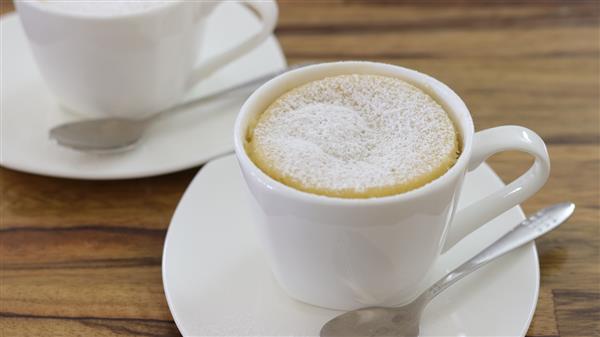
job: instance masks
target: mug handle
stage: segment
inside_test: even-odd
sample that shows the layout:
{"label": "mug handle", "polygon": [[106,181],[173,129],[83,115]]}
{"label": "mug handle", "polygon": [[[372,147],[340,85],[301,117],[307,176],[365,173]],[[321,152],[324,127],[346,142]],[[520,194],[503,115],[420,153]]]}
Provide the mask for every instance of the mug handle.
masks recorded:
{"label": "mug handle", "polygon": [[[529,170],[506,186],[488,196],[483,198],[456,212],[442,251],[446,252],[469,234],[496,217],[529,198],[541,188],[548,179],[550,171],[550,159],[544,142],[536,133],[526,128],[518,126],[501,126],[477,132],[474,136],[472,154],[468,166],[468,171],[472,171],[478,167],[490,156],[503,151],[515,150],[525,152],[534,156],[535,160]],[[459,224],[456,228],[452,224]]]}
{"label": "mug handle", "polygon": [[277,22],[278,12],[277,3],[273,0],[263,0],[259,1],[245,0],[241,3],[251,11],[257,14],[261,18],[262,24],[261,30],[234,47],[217,55],[213,56],[196,67],[190,76],[188,84],[188,88],[190,88],[202,79],[210,75],[215,71],[250,51],[256,47],[266,39],[273,31]]}

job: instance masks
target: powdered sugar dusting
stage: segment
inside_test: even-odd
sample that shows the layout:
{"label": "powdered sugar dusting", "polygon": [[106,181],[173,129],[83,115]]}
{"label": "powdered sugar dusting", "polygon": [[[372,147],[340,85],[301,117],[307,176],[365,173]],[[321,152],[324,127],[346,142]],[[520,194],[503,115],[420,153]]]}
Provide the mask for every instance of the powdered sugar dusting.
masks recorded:
{"label": "powdered sugar dusting", "polygon": [[76,14],[106,16],[124,15],[148,10],[155,7],[161,6],[169,2],[171,0],[37,0],[41,3],[50,6],[55,9],[61,11]]}
{"label": "powdered sugar dusting", "polygon": [[260,117],[251,134],[249,143],[250,151],[261,168],[308,191],[324,191],[324,194],[348,191],[359,193],[370,190],[411,184],[428,176],[442,167],[444,171],[455,162],[457,154],[457,136],[449,116],[434,99],[419,89],[399,79],[373,75],[341,75],[308,83],[287,93],[274,102]]}

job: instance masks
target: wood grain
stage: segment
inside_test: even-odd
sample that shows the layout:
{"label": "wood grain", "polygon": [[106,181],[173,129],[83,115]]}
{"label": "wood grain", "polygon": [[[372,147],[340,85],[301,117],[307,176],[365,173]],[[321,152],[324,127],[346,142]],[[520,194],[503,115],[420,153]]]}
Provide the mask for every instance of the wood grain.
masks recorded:
{"label": "wood grain", "polygon": [[[587,332],[596,333],[592,336],[598,336],[598,331],[600,331],[600,309],[598,305],[600,301],[600,292],[595,291],[589,292],[578,290],[577,291],[557,289],[552,292],[555,299],[555,304],[558,328],[568,336],[588,336]],[[569,322],[569,324],[564,324],[564,322]]]}
{"label": "wood grain", "polygon": [[120,181],[101,182],[97,181],[82,181],[66,179],[48,179],[44,177],[7,170],[0,171],[1,197],[3,201],[0,205],[1,216],[11,220],[1,224],[2,228],[7,229],[40,227],[55,228],[74,227],[78,226],[158,229],[163,228],[169,221],[179,198],[184,190],[180,187],[187,185],[195,173],[193,169],[184,174],[172,174],[159,177],[129,180],[125,185]]}
{"label": "wood grain", "polygon": [[[537,241],[541,270],[541,287],[537,310],[527,336],[600,336],[600,2],[596,1],[338,1],[281,1],[277,35],[290,63],[347,59],[368,59],[402,65],[428,73],[448,84],[460,94],[471,110],[478,129],[507,124],[520,124],[535,130],[546,140],[552,161],[551,178],[542,190],[522,206],[528,213],[552,203],[569,200],[577,204],[576,212],[568,223]],[[162,244],[170,218],[181,195],[199,168],[153,178],[101,182],[47,178],[0,168],[0,330],[3,336],[179,336],[166,304],[160,274]],[[512,179],[527,169],[531,159],[522,154],[509,152],[495,156],[489,161],[505,181]],[[13,7],[10,1],[0,0],[0,13],[12,12]]]}
{"label": "wood grain", "polygon": [[535,314],[531,324],[529,328],[528,335],[533,336],[559,336],[558,328],[556,324],[556,320],[554,304],[554,298],[551,290],[543,286],[540,291],[538,302]]}
{"label": "wood grain", "polygon": [[33,316],[21,316],[8,314],[2,316],[1,327],[13,337],[29,337],[33,336],[46,337],[94,336],[98,337],[131,336],[166,337],[179,335],[178,331],[175,325],[172,321],[167,321],[115,319],[102,319],[82,317],[73,318]]}

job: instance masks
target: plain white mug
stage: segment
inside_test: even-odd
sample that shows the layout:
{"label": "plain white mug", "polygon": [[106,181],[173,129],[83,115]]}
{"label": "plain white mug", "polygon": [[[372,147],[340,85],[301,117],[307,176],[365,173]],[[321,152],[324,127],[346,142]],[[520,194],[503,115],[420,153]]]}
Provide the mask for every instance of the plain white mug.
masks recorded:
{"label": "plain white mug", "polygon": [[[471,116],[466,106],[456,93],[438,80],[416,71],[393,65],[368,62],[337,62],[309,66],[285,73],[264,84],[247,99],[238,116],[234,132],[235,152],[254,204],[254,214],[260,239],[276,278],[284,290],[292,297],[307,303],[334,309],[349,310],[367,306],[400,304],[412,299],[417,293],[442,254],[448,253],[456,243],[480,226],[528,198],[541,188],[549,176],[550,163],[545,144],[539,136],[531,130],[517,126],[502,126],[475,133]],[[245,150],[246,136],[251,123],[267,106],[284,93],[302,84],[329,76],[360,73],[383,75],[403,79],[424,90],[437,100],[452,117],[460,133],[462,149],[459,159],[444,175],[421,187],[402,194],[384,197],[363,199],[346,199],[320,196],[296,190],[273,179],[259,169],[248,156]],[[531,154],[535,159],[531,169],[501,189],[461,210],[455,211],[465,173],[476,168],[491,155],[508,150],[517,150]],[[452,221],[461,226],[451,226]]]}
{"label": "plain white mug", "polygon": [[47,85],[63,105],[73,111],[93,116],[145,117],[174,105],[193,85],[216,70],[253,49],[271,34],[276,24],[278,11],[276,3],[272,0],[250,1],[239,1],[261,17],[262,23],[260,31],[238,45],[197,65],[195,64],[206,18],[221,1],[197,1],[175,0],[143,11],[111,16],[100,16],[59,11],[39,0],[18,0],[15,4],[38,66]]}

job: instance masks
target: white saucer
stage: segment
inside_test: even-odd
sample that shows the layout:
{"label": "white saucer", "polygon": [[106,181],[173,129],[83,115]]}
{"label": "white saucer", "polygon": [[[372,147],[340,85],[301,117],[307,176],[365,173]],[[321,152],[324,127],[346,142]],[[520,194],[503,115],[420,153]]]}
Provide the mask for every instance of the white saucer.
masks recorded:
{"label": "white saucer", "polygon": [[[341,312],[315,307],[290,299],[276,283],[257,243],[247,204],[247,191],[234,156],[229,156],[210,162],[197,174],[178,205],[169,228],[164,247],[162,268],[164,289],[171,312],[180,331],[185,336],[316,336],[323,324]],[[531,243],[494,262],[447,290],[433,301],[425,311],[422,324],[422,335],[437,336],[524,336],[534,313],[539,289],[539,268],[535,244]],[[520,207],[515,207],[491,223],[489,228],[475,232],[453,256],[446,258],[445,268],[450,268],[466,260],[525,218]],[[469,203],[504,185],[487,165],[483,166],[467,176],[461,204]]]}
{"label": "white saucer", "polygon": [[[187,111],[165,118],[151,127],[138,147],[132,151],[109,155],[87,154],[63,148],[50,141],[47,134],[49,126],[55,124],[57,115],[65,115],[47,89],[38,72],[17,15],[10,14],[0,17],[1,61],[1,106],[0,110],[1,138],[0,165],[17,170],[49,176],[86,179],[115,179],[151,176],[189,168],[206,162],[233,149],[232,132],[234,120],[244,99],[238,98],[204,108],[200,111]],[[271,36],[265,43],[198,85],[186,99],[210,93],[267,73],[283,69],[286,65],[284,56],[276,39]],[[215,53],[237,43],[260,28],[260,24],[255,16],[239,4],[226,2],[218,7],[208,20],[202,57]]]}

